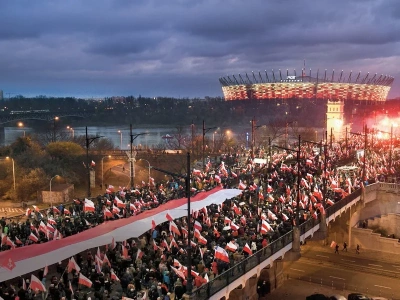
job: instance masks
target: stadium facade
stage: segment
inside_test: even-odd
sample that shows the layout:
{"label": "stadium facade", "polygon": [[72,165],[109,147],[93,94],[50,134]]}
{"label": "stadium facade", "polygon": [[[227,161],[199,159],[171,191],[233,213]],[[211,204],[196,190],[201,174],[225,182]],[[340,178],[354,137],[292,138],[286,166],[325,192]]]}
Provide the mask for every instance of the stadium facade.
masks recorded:
{"label": "stadium facade", "polygon": [[311,68],[308,75],[303,69],[300,75],[296,75],[296,70],[291,75],[287,69],[284,75],[281,70],[269,72],[257,73],[251,72],[250,77],[246,72],[243,77],[241,74],[223,77],[219,78],[223,92],[226,101],[240,100],[297,99],[321,99],[339,101],[357,100],[362,101],[385,101],[395,78],[387,75],[370,74],[362,75],[361,72],[344,74],[343,70],[335,75],[335,71],[328,75],[326,70],[322,73],[318,71],[312,75]]}

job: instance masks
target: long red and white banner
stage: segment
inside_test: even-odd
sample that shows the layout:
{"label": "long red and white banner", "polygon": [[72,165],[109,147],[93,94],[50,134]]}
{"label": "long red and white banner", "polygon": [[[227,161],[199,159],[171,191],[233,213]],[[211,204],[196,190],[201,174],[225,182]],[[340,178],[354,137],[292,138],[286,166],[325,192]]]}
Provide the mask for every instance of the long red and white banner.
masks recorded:
{"label": "long red and white banner", "polygon": [[[112,243],[113,237],[116,242],[121,242],[129,238],[137,237],[151,229],[153,220],[157,225],[167,221],[166,216],[167,211],[174,219],[187,216],[187,198],[181,199],[171,200],[167,203],[156,208],[128,218],[106,222],[98,226],[75,235],[41,244],[37,244],[5,251],[0,253],[0,282],[2,282],[37,270],[43,268],[48,265],[55,264],[85,250]],[[216,188],[210,191],[200,193],[191,198],[191,211],[197,211],[211,204],[220,204],[229,199],[238,196],[242,191],[235,189],[228,189]],[[8,263],[16,266],[10,270],[4,267]]]}

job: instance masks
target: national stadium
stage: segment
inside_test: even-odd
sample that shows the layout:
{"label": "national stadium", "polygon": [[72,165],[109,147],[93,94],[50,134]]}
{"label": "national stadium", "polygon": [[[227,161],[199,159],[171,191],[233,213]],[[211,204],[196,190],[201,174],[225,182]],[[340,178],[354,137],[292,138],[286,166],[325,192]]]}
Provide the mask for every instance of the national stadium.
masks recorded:
{"label": "national stadium", "polygon": [[298,76],[295,70],[292,74],[287,69],[285,73],[280,70],[269,72],[248,73],[223,77],[219,78],[223,92],[226,101],[239,100],[298,99],[308,99],[312,100],[321,99],[339,101],[349,101],[353,100],[364,101],[372,101],[381,102],[385,101],[395,78],[387,75],[369,74],[362,75],[361,72],[344,74],[343,70],[335,74],[334,70],[328,74],[326,69],[323,73],[318,71],[312,75],[311,68],[307,75],[304,68]]}

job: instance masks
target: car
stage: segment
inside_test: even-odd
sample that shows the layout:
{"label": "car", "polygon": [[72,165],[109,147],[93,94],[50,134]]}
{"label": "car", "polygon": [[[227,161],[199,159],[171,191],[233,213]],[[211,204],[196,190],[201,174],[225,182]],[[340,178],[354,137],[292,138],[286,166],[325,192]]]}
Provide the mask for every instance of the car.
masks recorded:
{"label": "car", "polygon": [[371,298],[365,295],[358,293],[353,293],[349,294],[347,299],[350,300],[372,300]]}
{"label": "car", "polygon": [[337,294],[331,296],[330,295],[329,300],[347,300],[347,298],[345,296]]}
{"label": "car", "polygon": [[317,293],[306,297],[306,300],[328,300],[330,299],[326,296],[322,294],[317,294]]}

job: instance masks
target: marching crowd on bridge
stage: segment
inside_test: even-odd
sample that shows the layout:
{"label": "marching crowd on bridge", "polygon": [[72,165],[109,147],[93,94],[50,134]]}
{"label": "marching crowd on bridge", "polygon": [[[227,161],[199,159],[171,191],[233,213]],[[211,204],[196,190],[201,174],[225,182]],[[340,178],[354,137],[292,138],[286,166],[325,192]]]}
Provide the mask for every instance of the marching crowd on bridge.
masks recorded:
{"label": "marching crowd on bridge", "polygon": [[[193,240],[189,241],[192,250],[192,275],[194,291],[215,278],[214,284],[218,284],[218,276],[227,271],[234,273],[241,270],[231,267],[269,245],[305,221],[319,218],[331,206],[357,189],[395,171],[386,169],[388,157],[383,151],[370,152],[367,161],[362,157],[352,162],[359,170],[354,174],[339,174],[336,170],[340,163],[349,159],[354,151],[363,147],[363,141],[356,138],[346,144],[340,144],[324,149],[323,153],[316,153],[312,145],[306,144],[300,148],[300,166],[289,151],[282,151],[273,154],[268,163],[264,164],[255,163],[252,154],[242,149],[221,155],[221,162],[217,164],[207,163],[204,170],[193,169],[190,193],[194,194],[221,186],[225,188],[238,188],[244,191],[239,196],[227,200],[221,205],[212,204],[192,213]],[[75,257],[1,285],[0,296],[4,299],[83,299],[120,299],[124,297],[135,299],[167,300],[172,298],[182,299],[187,287],[187,217],[173,220],[166,212],[166,222],[155,226],[149,231],[140,236],[75,255]],[[104,222],[132,216],[157,207],[169,201],[185,197],[185,182],[173,180],[157,184],[151,178],[149,183],[144,183],[132,190],[123,188],[115,189],[109,185],[105,194],[92,201],[88,199],[76,200],[69,206],[51,207],[43,212],[35,207],[28,209],[26,221],[18,223],[12,219],[0,219],[2,231],[1,251],[12,251],[17,247],[28,247],[33,244],[44,243],[67,237],[92,228]],[[266,155],[263,149],[257,149],[256,157],[262,157]],[[241,166],[238,162],[246,156],[246,164]],[[376,140],[376,148],[386,147]],[[394,162],[391,167],[398,168]]]}

